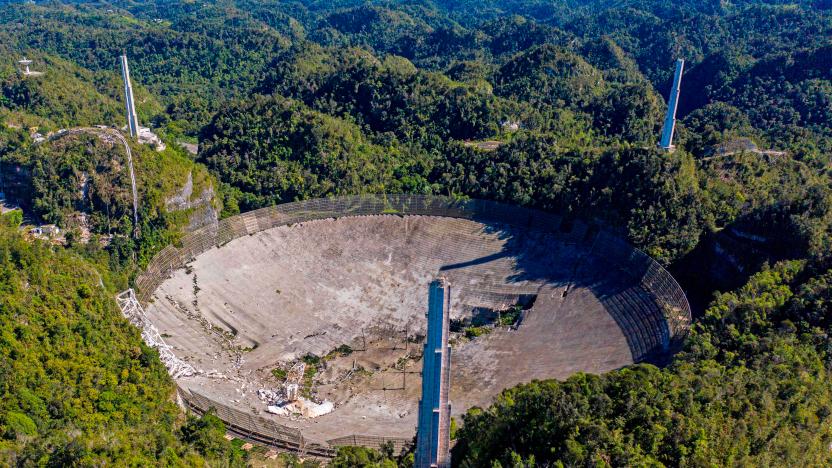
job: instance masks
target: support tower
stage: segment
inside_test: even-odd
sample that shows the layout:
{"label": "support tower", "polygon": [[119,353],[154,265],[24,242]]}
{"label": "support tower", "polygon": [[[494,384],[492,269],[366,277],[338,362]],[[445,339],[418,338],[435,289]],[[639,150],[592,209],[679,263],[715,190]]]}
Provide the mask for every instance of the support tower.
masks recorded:
{"label": "support tower", "polygon": [[450,301],[450,286],[443,277],[432,282],[429,287],[429,301],[427,317],[427,335],[423,358],[422,387],[422,397],[419,403],[419,411],[415,460],[414,468],[450,468],[450,406],[449,402],[450,376],[450,348],[448,344]]}
{"label": "support tower", "polygon": [[30,69],[30,65],[34,62],[32,60],[28,59],[24,55],[23,59],[18,61],[21,67],[20,71],[23,75],[27,77],[34,76],[40,76],[44,74],[42,72],[34,71]]}
{"label": "support tower", "polygon": [[25,55],[22,60],[18,61],[18,62],[24,69],[23,71],[24,75],[29,75],[32,73],[30,69],[30,65],[33,63],[32,60],[26,59]]}
{"label": "support tower", "polygon": [[120,58],[121,68],[124,85],[126,111],[127,117],[127,125],[130,136],[134,138],[138,138],[139,127],[138,120],[135,108],[133,91],[130,79],[129,68],[126,55],[124,53]]}
{"label": "support tower", "polygon": [[676,114],[680,90],[680,86],[684,65],[684,59],[677,59],[673,83],[670,95],[668,101],[668,108],[666,118],[664,122],[661,139],[659,145],[663,149],[671,151],[675,148],[672,142],[674,134],[676,121]]}

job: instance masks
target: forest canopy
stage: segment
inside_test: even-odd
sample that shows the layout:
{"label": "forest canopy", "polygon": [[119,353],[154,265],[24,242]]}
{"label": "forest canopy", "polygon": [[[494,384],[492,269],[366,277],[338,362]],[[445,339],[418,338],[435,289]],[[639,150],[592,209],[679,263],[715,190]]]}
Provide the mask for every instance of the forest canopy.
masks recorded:
{"label": "forest canopy", "polygon": [[[225,429],[215,415],[187,420],[172,403],[174,387],[155,353],[119,315],[113,301],[155,253],[203,223],[253,209],[307,198],[362,193],[400,192],[491,199],[601,222],[669,268],[682,284],[694,308],[695,324],[679,355],[661,366],[639,364],[602,375],[577,374],[565,381],[535,381],[505,391],[490,407],[473,409],[458,421],[455,466],[574,466],[829,465],[832,342],[829,337],[830,248],[832,244],[832,7],[827,0],[666,1],[410,0],[222,0],[218,2],[113,0],[0,3],[0,193],[19,209],[0,217],[0,354],[0,458],[16,465],[240,465],[246,456],[222,437]],[[123,149],[91,134],[56,137],[63,128],[125,125],[117,56],[129,56],[140,121],[165,140],[165,152],[131,142],[137,176],[138,226],[132,219],[132,198]],[[674,153],[656,147],[676,58],[685,58]],[[411,463],[388,452],[344,447],[333,462],[334,466],[390,466]],[[52,222],[71,233],[61,246],[25,239],[26,226]],[[26,76],[16,68],[25,55],[44,76]],[[76,230],[82,225],[91,235],[81,243]]]}

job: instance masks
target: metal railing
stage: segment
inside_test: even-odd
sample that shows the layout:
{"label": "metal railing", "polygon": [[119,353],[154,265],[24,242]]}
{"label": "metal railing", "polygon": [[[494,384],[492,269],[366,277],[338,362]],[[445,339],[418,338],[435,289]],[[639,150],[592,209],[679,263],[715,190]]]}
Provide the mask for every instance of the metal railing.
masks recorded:
{"label": "metal railing", "polygon": [[211,410],[225,423],[227,432],[246,440],[256,443],[292,451],[304,455],[323,457],[332,457],[336,454],[333,448],[310,443],[304,439],[299,429],[285,426],[268,419],[235,409],[204,396],[196,391],[179,388],[179,395],[186,407],[193,412],[201,415]]}
{"label": "metal railing", "polygon": [[381,450],[388,446],[392,448],[394,454],[399,454],[413,446],[413,439],[401,438],[393,438],[373,436],[357,435],[350,435],[326,441],[331,447],[348,446],[359,446],[372,448],[377,450]]}
{"label": "metal railing", "polygon": [[380,450],[388,446],[393,449],[394,454],[400,454],[412,445],[413,439],[362,435],[355,434],[328,440],[327,446],[311,443],[304,438],[300,430],[279,424],[270,419],[264,418],[235,409],[215,401],[193,390],[189,390],[179,387],[179,395],[186,407],[193,412],[201,415],[211,410],[225,423],[227,431],[242,439],[257,443],[284,449],[306,455],[321,457],[333,457],[338,446],[361,446]]}

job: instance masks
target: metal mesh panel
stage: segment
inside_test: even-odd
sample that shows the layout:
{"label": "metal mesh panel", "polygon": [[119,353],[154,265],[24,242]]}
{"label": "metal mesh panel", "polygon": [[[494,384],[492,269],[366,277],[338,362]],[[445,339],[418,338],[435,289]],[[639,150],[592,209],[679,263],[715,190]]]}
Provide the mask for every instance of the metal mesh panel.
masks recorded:
{"label": "metal mesh panel", "polygon": [[219,244],[222,245],[242,236],[248,234],[246,230],[245,223],[242,217],[240,215],[234,216],[221,221],[219,226],[218,239]]}
{"label": "metal mesh panel", "polygon": [[[229,431],[239,436],[253,441],[295,450],[303,450],[305,442],[299,429],[281,425],[269,419],[262,418],[230,407],[210,399],[195,391],[179,388],[179,394],[183,401],[189,409],[197,413],[202,414],[212,409],[215,411],[216,416],[222,419]],[[329,449],[319,448],[326,452],[318,455],[331,456],[333,452]]]}
{"label": "metal mesh panel", "polygon": [[400,454],[412,445],[412,439],[400,438],[391,438],[375,436],[352,435],[331,439],[326,442],[333,447],[344,446],[360,446],[367,447],[379,450],[385,445],[392,444],[394,454]]}
{"label": "metal mesh panel", "polygon": [[[443,196],[386,194],[313,199],[263,208],[228,218],[184,236],[180,247],[167,246],[153,258],[146,269],[136,280],[137,299],[145,305],[159,286],[172,272],[200,254],[214,247],[223,245],[240,237],[276,227],[315,220],[341,217],[391,214],[437,216],[468,219],[488,223],[497,223],[551,232],[566,243],[591,243],[593,254],[616,266],[639,283],[652,297],[664,312],[665,327],[658,331],[666,343],[678,342],[686,336],[691,321],[690,308],[684,293],[673,277],[662,267],[648,256],[607,231],[601,230],[594,235],[587,224],[576,220],[565,226],[562,217],[556,214],[484,200],[460,200]],[[192,409],[204,412],[210,407],[217,407],[217,413],[235,432],[263,443],[298,448],[304,445],[300,432],[228,407],[195,393],[182,391],[183,398]],[[338,445],[351,437],[353,442],[374,447],[389,440],[399,445],[401,440],[355,435],[330,441],[331,445]],[[330,449],[318,448],[324,452]]]}
{"label": "metal mesh panel", "polygon": [[532,229],[550,231],[555,231],[560,228],[562,221],[562,217],[555,214],[543,212],[539,212],[538,216],[533,216],[529,228]]}
{"label": "metal mesh panel", "polygon": [[[531,209],[484,200],[460,200],[441,196],[368,194],[348,197],[314,199],[263,208],[222,220],[216,226],[209,226],[185,236],[179,248],[168,246],[157,254],[136,281],[139,300],[146,303],[152,293],[174,270],[183,266],[186,262],[213,247],[227,243],[237,238],[279,226],[314,220],[340,217],[389,214],[442,216],[505,224],[554,232],[567,242],[583,242],[589,226],[577,220],[565,227],[560,216]],[[595,236],[594,253],[619,266],[622,271],[641,279],[641,284],[650,291],[667,311],[667,318],[674,338],[684,335],[690,322],[690,309],[684,294],[670,274],[644,253],[634,249],[619,238],[602,230]]]}

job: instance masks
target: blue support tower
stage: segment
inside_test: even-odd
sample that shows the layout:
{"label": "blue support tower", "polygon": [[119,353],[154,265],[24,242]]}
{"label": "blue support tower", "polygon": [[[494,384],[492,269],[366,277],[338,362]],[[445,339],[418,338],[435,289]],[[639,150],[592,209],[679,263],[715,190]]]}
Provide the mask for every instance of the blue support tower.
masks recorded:
{"label": "blue support tower", "polygon": [[427,319],[427,333],[423,359],[422,386],[422,397],[419,403],[419,411],[415,460],[414,468],[450,468],[450,414],[451,408],[449,403],[450,375],[450,348],[448,344],[450,301],[450,287],[443,278],[432,282],[429,287],[429,301]]}
{"label": "blue support tower", "polygon": [[674,134],[676,121],[676,114],[680,90],[680,86],[684,65],[684,59],[677,59],[672,89],[669,97],[667,114],[664,122],[661,139],[659,145],[661,148],[671,151],[674,147],[672,143]]}

